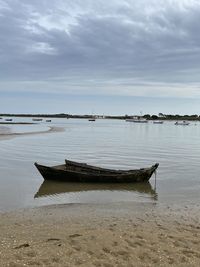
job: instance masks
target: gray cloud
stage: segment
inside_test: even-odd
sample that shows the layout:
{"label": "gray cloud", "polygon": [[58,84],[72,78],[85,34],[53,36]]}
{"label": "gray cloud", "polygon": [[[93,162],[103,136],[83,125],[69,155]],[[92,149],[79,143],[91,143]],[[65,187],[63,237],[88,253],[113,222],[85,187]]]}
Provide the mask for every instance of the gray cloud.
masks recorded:
{"label": "gray cloud", "polygon": [[47,91],[59,90],[65,92],[79,91],[89,93],[113,94],[114,93],[129,95],[178,95],[200,97],[199,86],[200,79],[198,74],[200,69],[200,38],[198,32],[198,27],[200,20],[200,3],[195,0],[162,0],[158,1],[154,0],[149,1],[141,0],[134,1],[130,0],[113,0],[106,4],[103,0],[95,1],[90,0],[82,1],[78,0],[70,1],[59,0],[55,1],[37,0],[31,2],[23,0],[0,0],[0,78],[1,90],[37,90],[40,83],[40,90]]}

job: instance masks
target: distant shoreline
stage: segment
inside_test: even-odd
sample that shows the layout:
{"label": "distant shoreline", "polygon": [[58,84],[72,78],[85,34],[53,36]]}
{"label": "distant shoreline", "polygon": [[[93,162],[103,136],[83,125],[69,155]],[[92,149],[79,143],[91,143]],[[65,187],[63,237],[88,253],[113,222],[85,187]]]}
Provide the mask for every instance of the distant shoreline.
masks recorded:
{"label": "distant shoreline", "polygon": [[[159,113],[159,115],[154,115],[146,114],[142,116],[136,115],[103,115],[95,114],[75,115],[62,113],[56,114],[15,114],[4,113],[0,114],[0,119],[1,119],[3,119],[3,117],[17,117],[36,118],[52,118],[79,119],[87,119],[91,118],[102,119],[116,119],[123,120],[130,119],[134,117],[139,117],[144,118],[148,120],[187,120],[200,121],[200,116],[196,114],[194,115],[183,115],[175,114],[177,115],[169,114],[165,114]],[[1,124],[1,120],[0,121]]]}

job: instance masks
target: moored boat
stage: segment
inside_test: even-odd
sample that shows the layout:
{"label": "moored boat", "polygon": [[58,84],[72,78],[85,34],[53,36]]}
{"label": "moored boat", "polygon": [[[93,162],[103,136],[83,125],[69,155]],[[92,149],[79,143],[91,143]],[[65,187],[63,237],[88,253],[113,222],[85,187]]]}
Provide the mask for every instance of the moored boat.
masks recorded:
{"label": "moored boat", "polygon": [[161,121],[153,121],[154,124],[163,124],[165,122]]}
{"label": "moored boat", "polygon": [[32,121],[42,121],[44,119],[37,118],[33,118]]}
{"label": "moored boat", "polygon": [[186,125],[186,126],[190,124],[190,123],[186,121],[178,122],[178,121],[174,124],[177,125]]}
{"label": "moored boat", "polygon": [[158,167],[159,165],[158,163],[148,168],[144,168],[133,170],[116,170],[98,167],[89,165],[84,163],[80,163],[66,160],[65,164],[50,167],[42,165],[35,163],[36,167],[45,180],[61,180],[69,182],[82,182],[117,183],[141,182],[147,182]]}
{"label": "moored boat", "polygon": [[89,118],[88,121],[96,121],[96,119],[94,118]]}
{"label": "moored boat", "polygon": [[131,118],[125,120],[128,122],[141,123],[148,123],[148,120],[144,118],[140,117],[135,117]]}

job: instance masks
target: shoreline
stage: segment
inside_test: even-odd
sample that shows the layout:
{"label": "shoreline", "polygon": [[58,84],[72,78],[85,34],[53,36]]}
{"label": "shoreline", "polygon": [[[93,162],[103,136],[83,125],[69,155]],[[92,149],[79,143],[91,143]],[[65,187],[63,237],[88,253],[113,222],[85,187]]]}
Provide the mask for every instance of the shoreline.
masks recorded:
{"label": "shoreline", "polygon": [[116,266],[191,266],[200,266],[199,240],[200,236],[200,228],[199,224],[200,214],[200,205],[194,205],[181,206],[175,205],[171,206],[134,203],[124,203],[109,204],[67,204],[46,206],[26,209],[18,211],[0,214],[0,229],[1,249],[0,266],[86,266],[90,267],[95,266],[103,266],[107,267]]}

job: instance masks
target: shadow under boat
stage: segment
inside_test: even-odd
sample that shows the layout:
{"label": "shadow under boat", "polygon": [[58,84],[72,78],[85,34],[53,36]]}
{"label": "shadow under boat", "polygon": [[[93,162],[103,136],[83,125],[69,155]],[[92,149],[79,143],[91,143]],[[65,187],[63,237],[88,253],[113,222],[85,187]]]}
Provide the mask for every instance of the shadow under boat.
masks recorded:
{"label": "shadow under boat", "polygon": [[65,183],[66,182],[48,180],[44,180],[37,192],[34,196],[34,198],[37,198],[51,196],[66,193],[84,192],[89,191],[122,191],[137,192],[143,194],[147,194],[151,196],[154,200],[157,200],[157,194],[155,189],[153,189],[153,188],[149,182],[145,183],[132,183],[134,184],[126,183],[122,183],[118,184],[114,183],[107,183],[103,184],[103,183],[99,184],[95,183],[69,183],[71,182]]}

